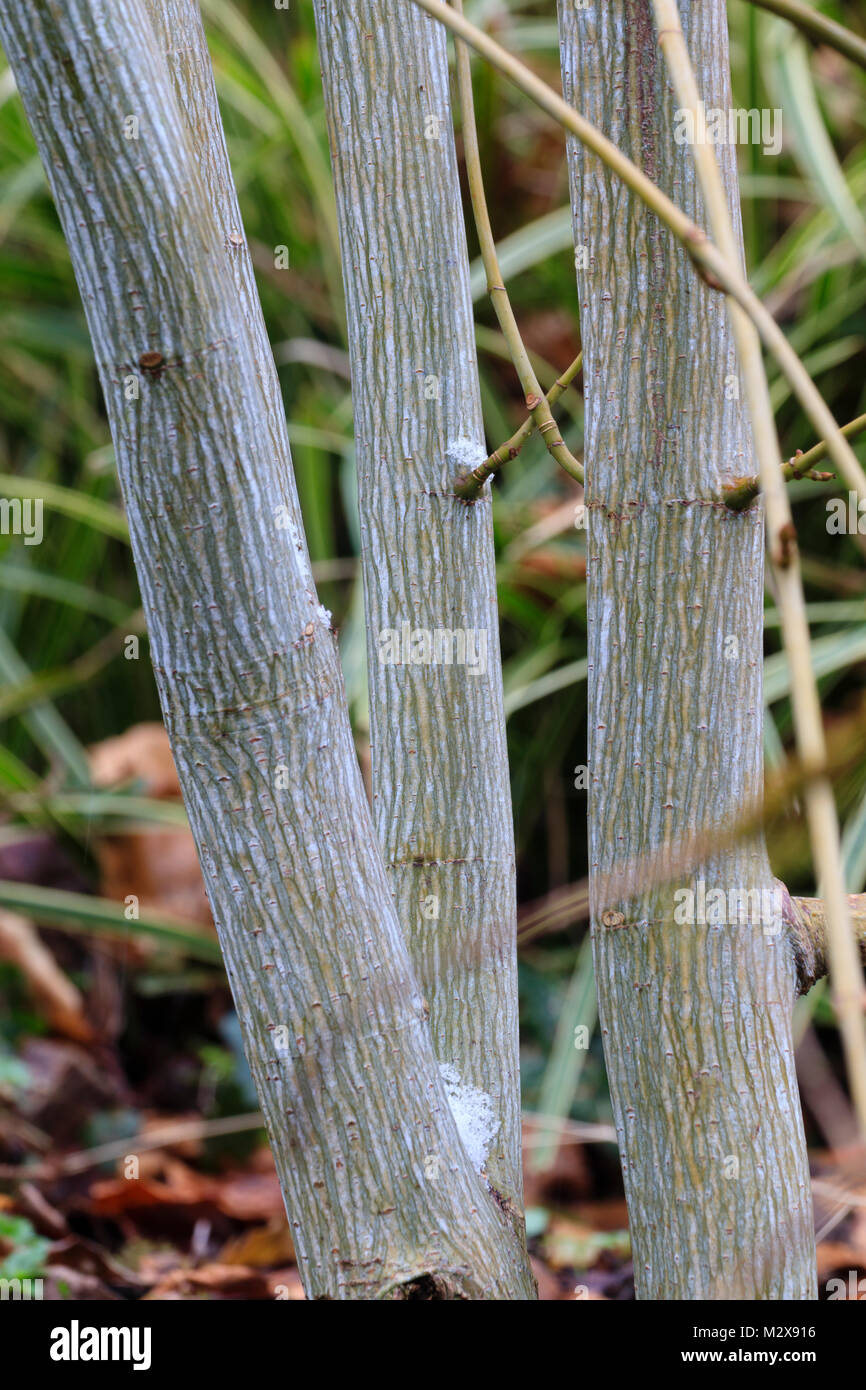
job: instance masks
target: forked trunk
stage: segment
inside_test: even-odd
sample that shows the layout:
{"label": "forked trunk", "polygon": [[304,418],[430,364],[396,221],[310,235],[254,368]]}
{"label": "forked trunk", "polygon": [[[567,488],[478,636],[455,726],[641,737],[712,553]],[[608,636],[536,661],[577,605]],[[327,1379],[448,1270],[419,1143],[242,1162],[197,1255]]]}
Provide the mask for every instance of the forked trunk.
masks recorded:
{"label": "forked trunk", "polygon": [[55,196],[90,327],[123,487],[162,708],[292,1226],[300,1270],[309,1296],[324,1298],[506,1298],[523,1296],[527,1278],[523,1250],[463,1149],[431,1045],[425,1007],[396,917],[358,771],[329,615],[318,604],[303,539],[280,395],[254,289],[241,227],[195,8],[173,3],[172,66],[166,64],[164,15],[153,28],[144,0],[1,1],[0,30]]}

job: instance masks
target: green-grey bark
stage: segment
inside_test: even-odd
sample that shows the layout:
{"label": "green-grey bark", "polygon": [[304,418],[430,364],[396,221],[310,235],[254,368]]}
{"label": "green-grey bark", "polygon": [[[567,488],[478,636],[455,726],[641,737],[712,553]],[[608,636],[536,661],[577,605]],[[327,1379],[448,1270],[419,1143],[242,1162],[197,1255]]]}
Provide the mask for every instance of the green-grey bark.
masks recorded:
{"label": "green-grey bark", "polygon": [[269,1129],[306,1289],[319,1298],[520,1297],[526,1283],[522,1250],[467,1159],[439,1076],[422,999],[397,922],[354,755],[335,643],[312,583],[293,483],[285,420],[248,267],[237,268],[247,258],[220,132],[197,104],[213,79],[201,68],[189,78],[203,85],[182,111],[143,0],[35,0],[25,7],[1,0],[0,31],[54,193],[87,316],[116,451],[162,706],[255,1080]]}
{"label": "green-grey bark", "polygon": [[398,911],[421,986],[430,1005],[434,1047],[444,1073],[477,1111],[477,1160],[523,1238],[516,957],[515,867],[498,633],[495,569],[489,491],[472,507],[453,496],[453,478],[485,457],[465,235],[452,129],[445,31],[431,19],[396,0],[318,1],[315,6],[339,216],[351,360],[368,645],[374,817]]}
{"label": "green-grey bark", "polygon": [[[712,857],[692,876],[649,891],[599,893],[600,878],[625,860],[653,862],[668,845],[734,819],[761,791],[763,520],[759,507],[733,516],[718,500],[722,483],[755,470],[724,299],[707,289],[669,233],[599,162],[568,141],[584,356],[587,505],[592,926],[601,1023],[630,1216],[638,1297],[660,1299],[806,1299],[816,1296],[812,1207],[790,1032],[797,973],[762,842],[750,842]],[[674,101],[657,44],[649,0],[616,0],[583,8],[559,0],[564,95],[702,225],[703,213],[688,144],[677,143]],[[687,41],[707,108],[731,108],[724,0],[681,4]],[[689,904],[677,891],[699,891],[701,879],[708,892],[766,894],[756,922],[740,924],[728,906],[725,924],[681,923]],[[740,224],[734,149],[717,148],[737,228]]]}

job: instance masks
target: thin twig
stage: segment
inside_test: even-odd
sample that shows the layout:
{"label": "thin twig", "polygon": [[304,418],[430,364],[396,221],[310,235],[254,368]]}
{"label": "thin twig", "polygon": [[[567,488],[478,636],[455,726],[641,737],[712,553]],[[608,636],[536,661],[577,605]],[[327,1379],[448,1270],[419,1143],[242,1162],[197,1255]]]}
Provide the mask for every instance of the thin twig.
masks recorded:
{"label": "thin twig", "polygon": [[[583,482],[583,469],[563,441],[549,405],[530,362],[502,276],[485,193],[473,99],[470,50],[458,39],[455,43],[458,98],[463,133],[464,153],[469,189],[488,290],[524,394],[527,408],[551,455],[569,475]],[[465,500],[475,500],[486,479],[496,468],[487,466],[488,460],[455,483],[455,492]],[[462,0],[450,0],[458,15],[463,16]]]}
{"label": "thin twig", "polygon": [[829,18],[802,0],[750,0],[756,5],[781,17],[799,29],[816,42],[826,44],[836,49],[861,67],[866,68],[866,41],[854,34],[846,27]]}
{"label": "thin twig", "polygon": [[[866,699],[857,711],[837,722],[829,742],[827,764],[814,770],[791,758],[765,781],[762,799],[744,806],[735,820],[709,830],[699,831],[654,855],[650,861],[643,859],[622,860],[595,878],[597,899],[612,910],[633,897],[657,888],[693,870],[710,858],[761,832],[787,815],[815,776],[839,777],[851,773],[866,753]],[[589,884],[587,878],[557,890],[520,910],[518,922],[517,945],[524,946],[538,936],[589,919]]]}
{"label": "thin twig", "polygon": [[[835,474],[816,471],[813,466],[827,456],[827,442],[823,440],[805,452],[799,451],[782,466],[783,477],[787,482],[808,478],[823,482],[832,480]],[[727,506],[733,510],[741,510],[748,506],[760,492],[760,479],[756,476],[739,479],[723,490],[723,497]],[[866,413],[849,422],[841,428],[842,435],[850,439],[863,432],[866,427]]]}
{"label": "thin twig", "polygon": [[[622,860],[594,878],[597,900],[611,912],[627,904],[629,899],[658,888],[694,870],[712,857],[754,836],[789,814],[792,806],[818,776],[836,777],[851,772],[866,752],[866,700],[859,711],[839,722],[829,745],[827,765],[810,769],[792,758],[765,783],[763,798],[744,807],[735,821],[690,835],[674,846],[664,847],[651,858]],[[589,882],[585,879],[554,891],[539,901],[526,905],[519,914],[517,940],[521,948],[539,936],[589,919]],[[853,915],[858,918],[866,911],[866,895],[858,895]],[[805,900],[793,899],[796,907]],[[865,939],[860,931],[858,945]]]}
{"label": "thin twig", "polygon": [[[465,477],[455,488],[457,494],[467,499],[474,498],[487,478],[497,473],[505,463],[518,456],[523,446],[536,428],[536,418],[531,414],[511,437]],[[582,351],[555,382],[546,395],[547,406],[552,407],[568,387],[582,367]]]}
{"label": "thin twig", "polygon": [[826,439],[828,451],[835,465],[859,498],[866,501],[866,476],[823,399],[785,335],[747,283],[735,262],[731,263],[694,222],[593,124],[568,104],[522,62],[453,9],[437,0],[410,0],[466,42],[531,98],[536,104],[602,160],[658,217],[685,249],[705,283],[730,295],[754,321],[763,344],[772,352],[819,437]]}

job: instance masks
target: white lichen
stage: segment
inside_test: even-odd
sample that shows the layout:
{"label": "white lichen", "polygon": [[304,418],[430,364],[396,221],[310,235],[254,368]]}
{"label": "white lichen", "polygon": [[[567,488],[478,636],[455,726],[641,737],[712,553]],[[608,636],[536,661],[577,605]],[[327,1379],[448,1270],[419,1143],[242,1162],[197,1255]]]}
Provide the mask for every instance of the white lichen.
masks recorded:
{"label": "white lichen", "polygon": [[448,443],[446,450],[446,458],[452,470],[459,473],[467,472],[476,467],[486,459],[487,455],[484,445],[479,440],[464,436],[460,436]]}
{"label": "white lichen", "polygon": [[439,1069],[451,1110],[462,1142],[474,1169],[483,1175],[489,1149],[498,1127],[491,1098],[484,1090],[463,1083],[453,1063],[441,1063]]}

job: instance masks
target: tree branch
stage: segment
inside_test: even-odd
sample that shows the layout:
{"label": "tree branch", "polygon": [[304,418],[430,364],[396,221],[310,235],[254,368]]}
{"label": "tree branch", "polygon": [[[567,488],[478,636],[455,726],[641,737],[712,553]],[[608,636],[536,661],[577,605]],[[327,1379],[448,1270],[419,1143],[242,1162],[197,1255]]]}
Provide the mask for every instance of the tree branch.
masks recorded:
{"label": "tree branch", "polygon": [[[814,465],[827,456],[827,442],[822,440],[807,451],[799,451],[782,466],[782,475],[787,482],[808,478],[818,481],[830,481],[835,475],[831,473],[815,471]],[[744,509],[759,495],[761,488],[759,476],[736,480],[723,490],[723,499],[728,507],[736,511]],[[866,429],[866,413],[841,427],[841,433],[848,439],[855,437]]]}
{"label": "tree branch", "polygon": [[[536,415],[530,415],[513,435],[467,475],[454,486],[457,494],[467,500],[474,498],[487,478],[497,473],[505,463],[517,457],[524,445],[537,427]],[[581,351],[546,394],[547,405],[551,408],[565,391],[582,368],[583,355]],[[578,481],[583,481],[583,469]]]}

